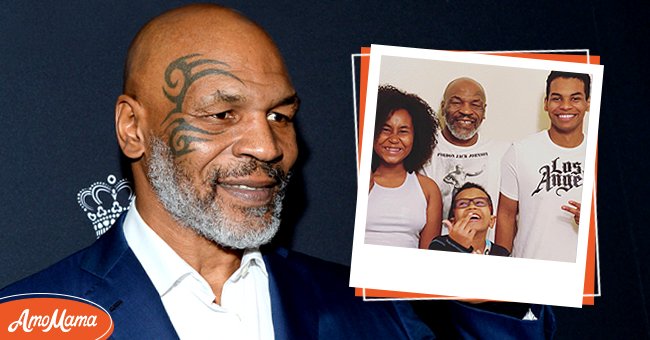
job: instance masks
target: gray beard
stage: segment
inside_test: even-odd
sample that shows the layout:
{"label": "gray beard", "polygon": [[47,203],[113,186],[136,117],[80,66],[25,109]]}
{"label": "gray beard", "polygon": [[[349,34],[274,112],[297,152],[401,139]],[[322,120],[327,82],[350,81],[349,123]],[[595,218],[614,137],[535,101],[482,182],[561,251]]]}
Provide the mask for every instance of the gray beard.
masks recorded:
{"label": "gray beard", "polygon": [[446,113],[443,116],[447,127],[451,134],[456,138],[460,140],[466,141],[474,137],[478,131],[480,126],[477,126],[477,128],[470,130],[462,129],[458,130],[453,127],[453,124],[451,124]]}
{"label": "gray beard", "polygon": [[[220,168],[216,169],[206,185],[211,186],[211,192],[203,198],[195,188],[188,174],[175,162],[170,149],[162,140],[156,137],[151,137],[151,156],[147,169],[147,177],[163,206],[174,218],[181,225],[191,230],[223,247],[237,249],[244,249],[255,248],[267,243],[272,239],[279,229],[282,203],[290,174],[285,175],[281,169],[273,168],[267,164],[254,160],[246,161],[224,169]],[[234,177],[241,177],[251,174],[260,169],[278,181],[279,187],[270,204],[266,206],[253,208],[228,205],[216,194],[216,184],[219,178]],[[229,217],[225,210],[240,214],[240,218]]]}

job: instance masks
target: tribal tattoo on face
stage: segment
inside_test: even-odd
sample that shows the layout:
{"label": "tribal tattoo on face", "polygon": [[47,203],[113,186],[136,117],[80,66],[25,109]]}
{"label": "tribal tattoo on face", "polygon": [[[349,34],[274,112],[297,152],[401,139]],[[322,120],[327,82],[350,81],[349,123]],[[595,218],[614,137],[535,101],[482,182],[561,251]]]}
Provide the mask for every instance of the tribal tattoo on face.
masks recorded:
{"label": "tribal tattoo on face", "polygon": [[[233,78],[243,84],[242,80],[222,67],[231,67],[226,63],[211,59],[199,59],[192,61],[190,60],[202,55],[195,53],[178,58],[168,65],[164,76],[167,89],[163,86],[163,92],[167,99],[171,101],[175,106],[166,116],[161,125],[163,125],[174,115],[183,112],[183,106],[187,92],[191,85],[196,81],[204,77],[212,75],[221,75]],[[204,142],[209,141],[210,136],[218,135],[223,132],[211,132],[197,127],[187,122],[186,118],[177,118],[170,121],[165,129],[171,129],[168,142],[174,157],[178,157],[194,151],[190,144],[196,142]],[[182,81],[177,95],[172,95],[169,91],[179,88],[179,81],[172,79],[172,74],[180,72],[182,76]],[[201,70],[195,71],[196,67]]]}

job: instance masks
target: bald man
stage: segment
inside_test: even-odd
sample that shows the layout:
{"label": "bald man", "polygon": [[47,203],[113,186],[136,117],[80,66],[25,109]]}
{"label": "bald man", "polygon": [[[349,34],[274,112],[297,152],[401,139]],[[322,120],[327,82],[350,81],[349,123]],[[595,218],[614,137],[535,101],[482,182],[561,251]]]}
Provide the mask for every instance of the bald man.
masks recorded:
{"label": "bald man", "polygon": [[[136,197],[128,212],[97,242],[49,268],[4,289],[0,295],[45,292],[77,296],[100,305],[109,312],[115,325],[113,337],[128,339],[428,339],[434,335],[415,315],[409,304],[401,302],[364,303],[348,286],[348,269],[281,249],[262,253],[258,247],[268,242],[278,229],[283,193],[298,152],[293,122],[300,103],[276,46],[260,27],[234,11],[213,5],[191,5],[164,13],[147,24],[135,38],[129,50],[125,69],[124,92],[117,100],[115,114],[117,138],[122,151],[131,161]],[[460,329],[473,330],[466,325],[484,324],[495,316],[460,304],[452,305]],[[506,317],[496,317],[509,324],[494,329],[506,334],[517,328],[543,335],[543,312],[538,321],[521,324]]]}
{"label": "bald man", "polygon": [[[433,179],[439,186],[443,201],[443,217],[449,216],[453,193],[468,182],[476,183],[487,189],[491,197],[499,197],[500,160],[507,149],[508,143],[484,138],[479,135],[479,129],[486,117],[487,101],[485,90],[476,80],[466,77],[461,77],[453,80],[446,86],[440,106],[440,114],[444,122],[444,127],[438,134],[438,143],[435,149],[430,163],[424,167],[425,174]],[[447,226],[443,224],[441,234],[446,236],[449,232]],[[494,242],[494,233],[491,228],[487,238]]]}

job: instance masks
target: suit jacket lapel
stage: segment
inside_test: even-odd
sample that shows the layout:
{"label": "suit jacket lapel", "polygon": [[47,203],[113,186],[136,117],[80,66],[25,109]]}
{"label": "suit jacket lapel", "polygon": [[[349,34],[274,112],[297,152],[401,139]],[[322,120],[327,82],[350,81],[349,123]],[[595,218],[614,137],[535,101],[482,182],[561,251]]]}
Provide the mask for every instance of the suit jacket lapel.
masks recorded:
{"label": "suit jacket lapel", "polygon": [[86,294],[86,298],[105,307],[110,314],[115,325],[113,336],[117,338],[132,339],[136,338],[147,339],[179,339],[161,301],[160,297],[140,263],[129,247],[124,236],[122,225],[125,213],[113,227],[102,236],[82,260],[80,267],[98,277],[98,282]]}
{"label": "suit jacket lapel", "polygon": [[284,256],[276,253],[271,253],[263,255],[269,276],[269,282],[275,339],[318,339],[319,315],[316,298],[311,292],[309,283],[300,272],[299,268],[290,264]]}

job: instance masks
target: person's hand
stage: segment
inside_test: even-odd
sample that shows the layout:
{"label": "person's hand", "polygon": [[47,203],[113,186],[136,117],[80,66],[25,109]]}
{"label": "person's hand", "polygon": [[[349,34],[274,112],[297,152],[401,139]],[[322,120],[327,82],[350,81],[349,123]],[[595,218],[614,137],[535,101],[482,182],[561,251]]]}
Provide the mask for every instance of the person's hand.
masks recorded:
{"label": "person's hand", "polygon": [[443,223],[448,227],[449,231],[449,237],[454,241],[462,246],[466,248],[470,248],[473,239],[476,232],[472,227],[468,226],[470,219],[471,213],[463,218],[455,220],[453,224],[448,220],[444,220]]}
{"label": "person's hand", "polygon": [[564,210],[569,212],[573,214],[575,222],[579,225],[581,203],[576,201],[571,200],[570,199],[568,203],[572,206],[566,205],[561,206],[562,210]]}

